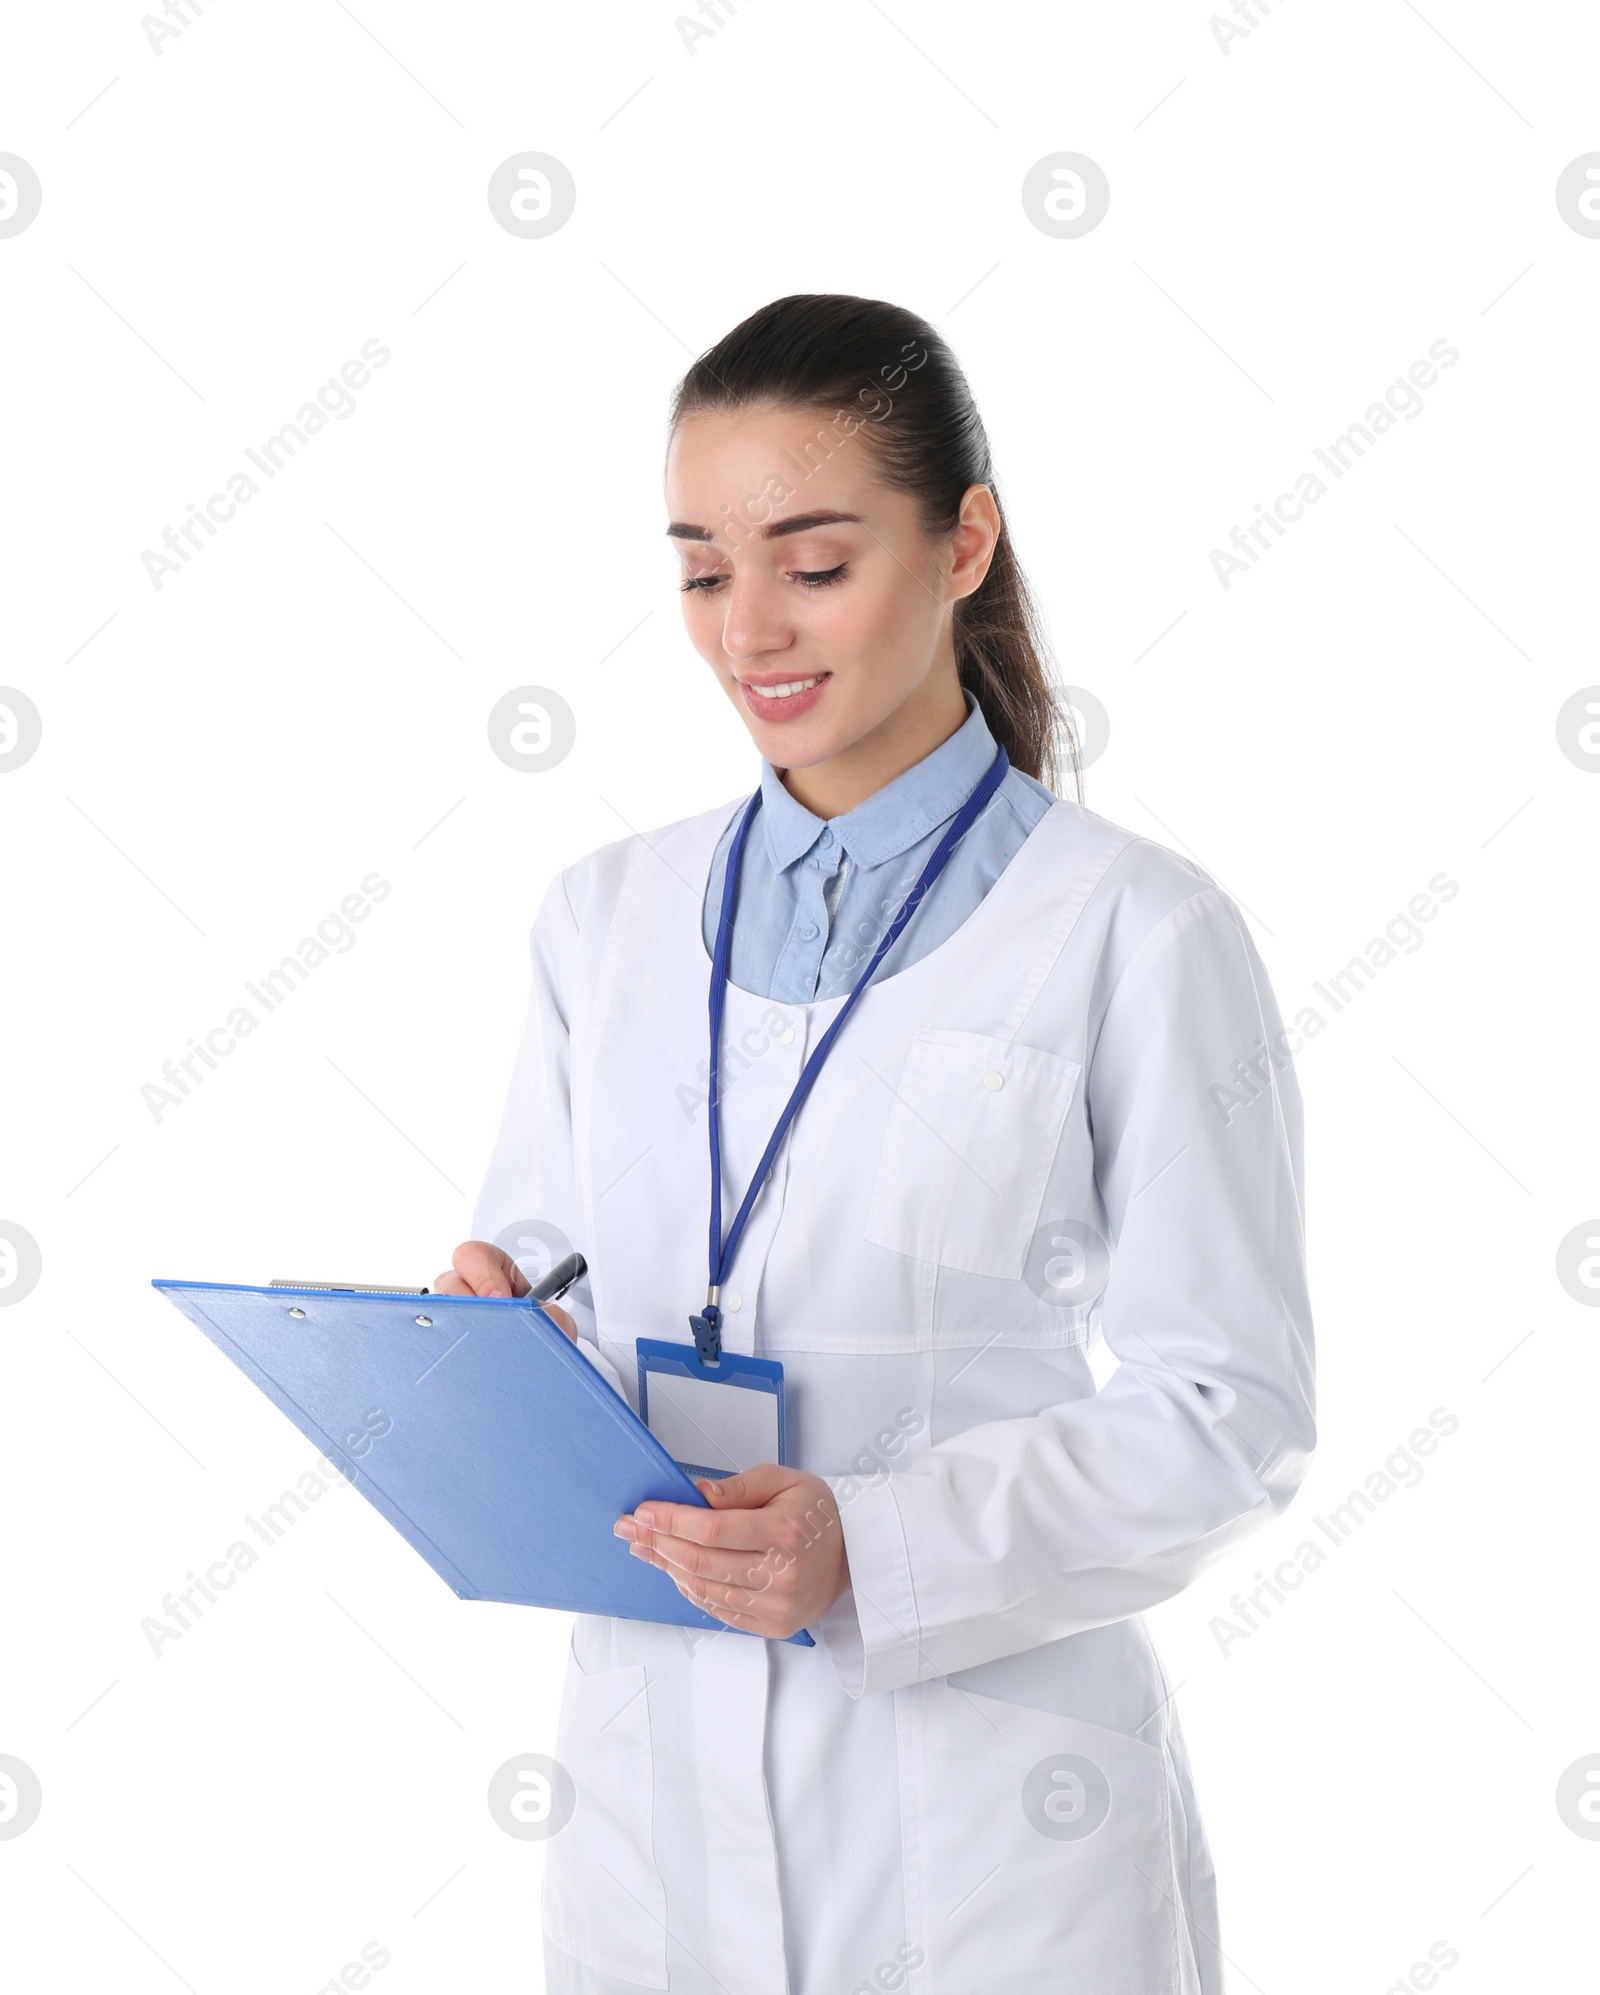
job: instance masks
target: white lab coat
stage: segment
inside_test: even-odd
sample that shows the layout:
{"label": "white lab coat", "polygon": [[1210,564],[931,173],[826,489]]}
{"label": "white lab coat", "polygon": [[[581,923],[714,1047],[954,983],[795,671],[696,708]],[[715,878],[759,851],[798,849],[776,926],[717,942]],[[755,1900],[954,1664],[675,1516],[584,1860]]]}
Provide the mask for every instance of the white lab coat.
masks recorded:
{"label": "white lab coat", "polygon": [[[1056,803],[966,923],[922,960],[872,987],[853,1013],[777,1158],[725,1282],[725,1342],[784,1361],[790,1463],[828,1478],[839,1498],[853,1587],[814,1629],[815,1649],[583,1615],[575,1623],[555,1752],[576,1783],[577,1811],[549,1845],[543,1914],[549,1987],[589,1995],[643,1988],[721,1995],[971,1995],[1066,1987],[1092,1995],[1221,1995],[1214,1879],[1169,1689],[1140,1618],[1288,1503],[1314,1445],[1311,1329],[1304,1270],[1300,1099],[1265,972],[1236,907],[1199,868],[1069,802]],[[635,1339],[681,1338],[705,1296],[709,1179],[704,1091],[709,973],[700,913],[714,847],[736,804],[589,855],[549,892],[532,930],[533,995],[498,1142],[473,1220],[479,1238],[533,1217],[558,1226],[589,1258],[589,1283],[569,1297],[586,1345],[635,1404]],[[724,1227],[810,1050],[844,1000],[781,1005],[730,986],[725,1020]],[[1098,1335],[1118,1365],[1098,1391],[1084,1352]]]}

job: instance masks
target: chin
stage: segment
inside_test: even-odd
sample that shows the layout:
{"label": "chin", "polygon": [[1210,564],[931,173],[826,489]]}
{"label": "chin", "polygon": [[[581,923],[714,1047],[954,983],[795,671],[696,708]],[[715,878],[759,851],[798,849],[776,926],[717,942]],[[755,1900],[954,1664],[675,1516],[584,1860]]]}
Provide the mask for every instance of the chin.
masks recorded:
{"label": "chin", "polygon": [[777,768],[806,769],[828,760],[849,744],[834,739],[831,732],[824,737],[799,722],[788,724],[753,721],[751,728],[752,737],[760,753]]}

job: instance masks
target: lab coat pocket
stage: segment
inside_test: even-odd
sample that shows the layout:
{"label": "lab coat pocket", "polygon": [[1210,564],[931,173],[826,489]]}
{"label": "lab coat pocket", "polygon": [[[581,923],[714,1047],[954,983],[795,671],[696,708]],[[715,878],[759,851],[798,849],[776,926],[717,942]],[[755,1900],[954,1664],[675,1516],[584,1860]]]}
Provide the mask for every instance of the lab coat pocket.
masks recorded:
{"label": "lab coat pocket", "polygon": [[921,1903],[913,1934],[928,1959],[918,1995],[959,1995],[1000,1984],[1081,1988],[1097,1995],[1196,1995],[1191,1951],[1180,1939],[1168,1771],[1161,1749],[1082,1721],[978,1695],[936,1681],[899,1693],[920,1796],[916,1809]]}
{"label": "lab coat pocket", "polygon": [[641,1666],[617,1666],[586,1675],[571,1648],[558,1725],[555,1757],[573,1780],[577,1800],[570,1821],[549,1844],[542,1907],[544,1931],[554,1944],[596,1970],[648,1988],[667,1988],[667,1898],[653,1849],[653,1767],[646,1670]]}
{"label": "lab coat pocket", "polygon": [[973,1274],[1010,1279],[1020,1277],[1080,1072],[1080,1063],[1001,1037],[924,1027],[913,1043],[890,1115],[864,1234],[870,1243]]}

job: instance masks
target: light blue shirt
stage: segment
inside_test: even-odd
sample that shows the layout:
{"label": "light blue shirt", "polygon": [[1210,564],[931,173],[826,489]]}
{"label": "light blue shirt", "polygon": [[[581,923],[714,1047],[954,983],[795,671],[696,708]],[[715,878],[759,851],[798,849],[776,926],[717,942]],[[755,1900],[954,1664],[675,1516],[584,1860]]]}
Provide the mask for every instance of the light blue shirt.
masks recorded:
{"label": "light blue shirt", "polygon": [[[946,827],[995,757],[996,743],[972,694],[967,693],[968,718],[944,743],[856,807],[828,821],[817,817],[788,793],[770,762],[762,763],[762,801],[742,855],[731,942],[730,980],[741,989],[784,1003],[824,1000],[848,992],[875,951]],[[1043,783],[1011,767],[878,969],[881,978],[907,967],[947,939],[973,912],[1056,798]],[[714,950],[727,859],[742,807],[716,847],[703,915],[705,947]]]}

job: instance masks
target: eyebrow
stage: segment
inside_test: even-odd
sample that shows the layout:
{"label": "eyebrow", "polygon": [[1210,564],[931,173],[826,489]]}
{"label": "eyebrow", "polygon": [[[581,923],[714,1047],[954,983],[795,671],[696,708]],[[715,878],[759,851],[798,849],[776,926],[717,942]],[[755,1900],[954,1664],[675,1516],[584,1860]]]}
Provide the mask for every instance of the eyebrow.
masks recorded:
{"label": "eyebrow", "polygon": [[[864,523],[864,516],[848,512],[829,510],[818,510],[770,523],[760,529],[760,537],[767,540],[810,530],[817,527],[843,523]],[[672,521],[667,530],[668,537],[699,542],[711,542],[714,537],[710,531],[700,526]]]}

